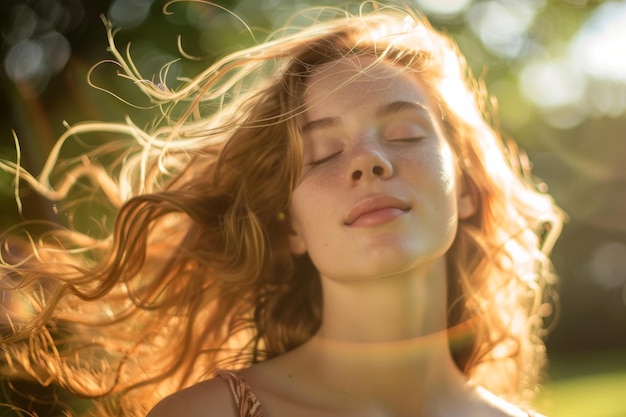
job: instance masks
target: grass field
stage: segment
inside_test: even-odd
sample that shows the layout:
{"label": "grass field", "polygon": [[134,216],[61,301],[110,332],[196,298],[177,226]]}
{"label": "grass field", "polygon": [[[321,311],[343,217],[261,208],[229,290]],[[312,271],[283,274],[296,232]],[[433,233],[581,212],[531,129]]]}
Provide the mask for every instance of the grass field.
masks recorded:
{"label": "grass field", "polygon": [[553,360],[551,367],[551,381],[546,385],[538,403],[538,409],[549,417],[626,417],[626,351],[606,353],[589,357],[575,357]]}

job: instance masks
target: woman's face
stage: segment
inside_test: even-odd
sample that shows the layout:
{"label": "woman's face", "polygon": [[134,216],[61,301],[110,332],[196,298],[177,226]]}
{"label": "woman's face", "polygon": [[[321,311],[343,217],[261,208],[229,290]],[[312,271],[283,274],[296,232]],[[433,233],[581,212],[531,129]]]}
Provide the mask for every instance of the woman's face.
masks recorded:
{"label": "woman's face", "polygon": [[308,110],[302,119],[304,155],[302,175],[292,197],[290,212],[294,234],[290,239],[291,250],[296,254],[308,253],[312,261],[324,277],[341,280],[366,279],[406,272],[435,261],[444,255],[451,245],[456,233],[458,218],[472,215],[474,202],[458,187],[458,174],[454,156],[437,123],[439,116],[418,80],[414,76],[388,64],[380,64],[365,70],[375,59],[352,57],[322,65],[314,70],[307,82],[304,100]]}

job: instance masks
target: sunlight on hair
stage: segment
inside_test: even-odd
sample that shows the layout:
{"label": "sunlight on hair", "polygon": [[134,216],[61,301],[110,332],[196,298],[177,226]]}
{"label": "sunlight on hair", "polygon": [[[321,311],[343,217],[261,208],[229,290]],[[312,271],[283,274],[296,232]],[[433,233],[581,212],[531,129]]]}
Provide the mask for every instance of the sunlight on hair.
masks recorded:
{"label": "sunlight on hair", "polygon": [[457,16],[465,11],[474,0],[415,0],[418,6],[427,13],[431,14],[439,18],[451,18]]}
{"label": "sunlight on hair", "polygon": [[390,22],[387,24],[381,24],[367,29],[370,37],[375,42],[382,41],[394,44],[408,46],[412,40],[426,36],[427,33],[422,23],[418,23],[412,16],[408,15],[404,17],[401,26],[398,26],[396,22]]}

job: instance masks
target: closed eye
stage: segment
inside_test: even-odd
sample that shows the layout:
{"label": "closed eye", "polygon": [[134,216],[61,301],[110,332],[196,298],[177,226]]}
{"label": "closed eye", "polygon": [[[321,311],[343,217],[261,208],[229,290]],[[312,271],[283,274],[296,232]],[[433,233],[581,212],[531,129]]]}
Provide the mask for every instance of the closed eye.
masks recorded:
{"label": "closed eye", "polygon": [[317,160],[313,161],[308,164],[310,166],[317,166],[323,164],[323,163],[328,161],[341,153],[341,150],[330,155]]}
{"label": "closed eye", "polygon": [[410,143],[415,143],[420,141],[424,139],[426,137],[420,136],[418,137],[412,137],[404,138],[392,139],[388,140],[391,142]]}

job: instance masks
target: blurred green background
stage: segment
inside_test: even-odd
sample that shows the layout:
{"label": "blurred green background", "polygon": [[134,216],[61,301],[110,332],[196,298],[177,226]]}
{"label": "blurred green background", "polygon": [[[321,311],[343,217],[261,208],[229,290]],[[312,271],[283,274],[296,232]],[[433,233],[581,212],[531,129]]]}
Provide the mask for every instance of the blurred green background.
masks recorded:
{"label": "blurred green background", "polygon": [[[482,78],[499,103],[499,123],[507,137],[515,138],[530,156],[536,176],[543,180],[570,218],[552,256],[560,278],[560,319],[547,341],[551,361],[548,381],[537,406],[552,417],[626,417],[626,1],[554,0],[409,0],[424,12],[434,25],[455,37],[474,72]],[[2,0],[0,5],[1,69],[0,156],[14,160],[16,153],[11,129],[19,136],[23,166],[38,173],[57,136],[65,130],[62,122],[74,123],[84,120],[122,120],[127,113],[144,123],[146,116],[107,94],[87,86],[87,69],[108,57],[104,27],[99,16],[106,15],[123,30],[116,36],[121,47],[132,39],[131,51],[144,77],[175,88],[178,77],[190,76],[206,66],[208,61],[251,42],[241,22],[217,8],[197,2],[170,6],[171,15],[163,14],[163,0]],[[296,10],[338,2],[295,0],[216,1],[247,21],[260,40],[271,30],[281,27]],[[0,231],[21,219],[55,218],[55,206],[24,190],[24,212],[18,216],[11,177],[1,174],[0,179]],[[116,77],[114,64],[98,66],[92,81],[120,93],[137,104],[143,104],[127,81]],[[161,67],[179,57],[177,42],[179,34],[184,51],[205,60],[184,60],[173,63],[165,80],[158,80]]]}

